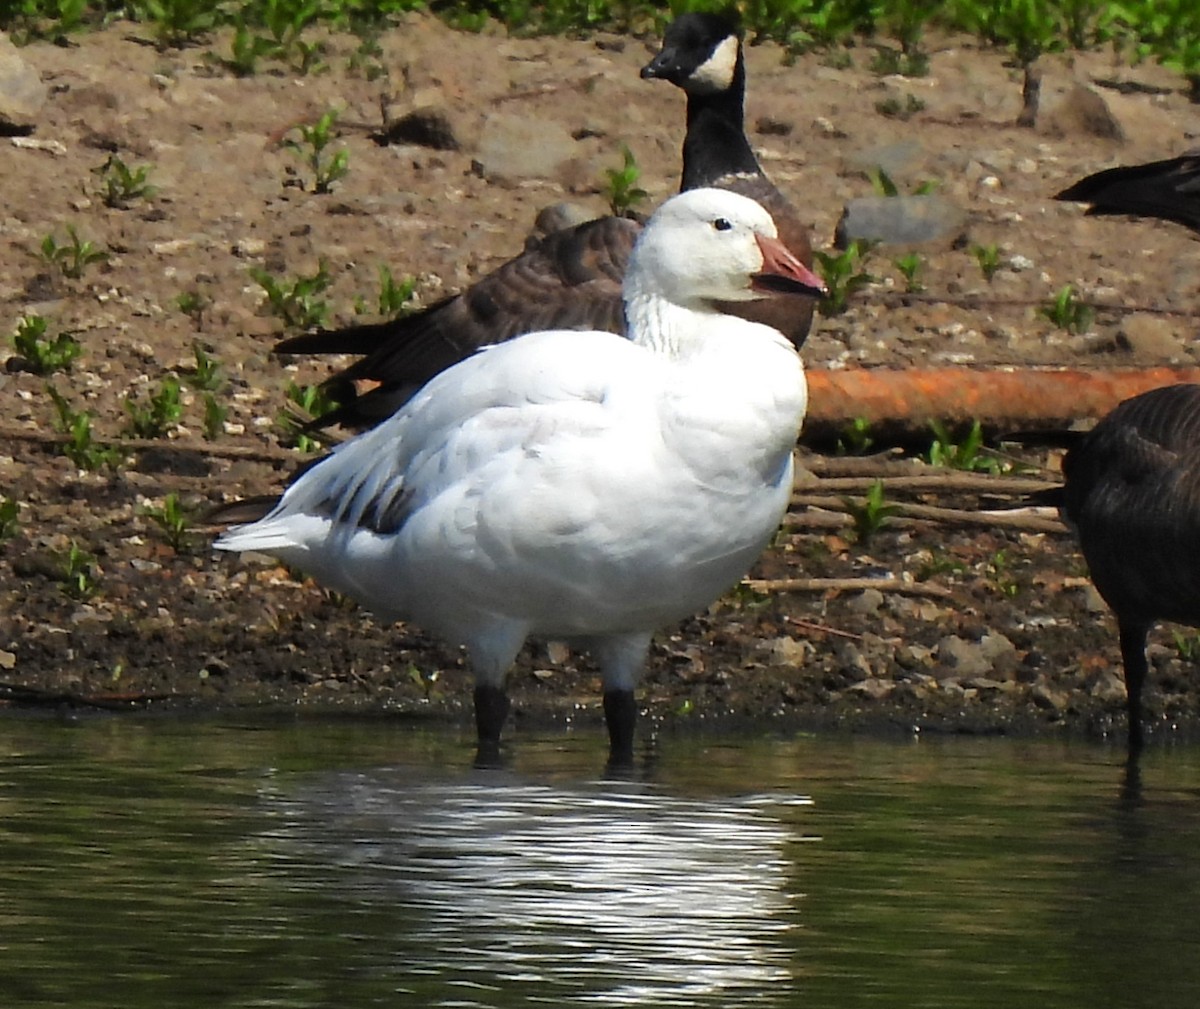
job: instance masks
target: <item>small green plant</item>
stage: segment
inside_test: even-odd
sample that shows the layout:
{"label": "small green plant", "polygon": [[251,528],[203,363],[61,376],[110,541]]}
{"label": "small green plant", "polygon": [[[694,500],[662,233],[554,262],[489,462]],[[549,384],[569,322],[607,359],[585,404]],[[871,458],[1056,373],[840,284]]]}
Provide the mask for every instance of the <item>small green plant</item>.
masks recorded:
{"label": "small green plant", "polygon": [[894,264],[904,277],[906,284],[906,293],[919,293],[925,289],[918,279],[918,275],[921,271],[924,264],[920,255],[914,252],[905,255],[894,260]]}
{"label": "small green plant", "polygon": [[260,268],[250,268],[250,275],[264,290],[273,314],[280,318],[286,328],[309,329],[324,325],[328,312],[328,303],[316,297],[330,285],[331,279],[324,260],[320,260],[316,274],[308,277],[300,277],[290,282],[277,280]]}
{"label": "small green plant", "polygon": [[885,117],[906,121],[926,108],[926,103],[921,99],[907,92],[903,100],[893,95],[875,102],[875,111]]}
{"label": "small green plant", "polygon": [[199,331],[203,325],[203,318],[205,313],[211,305],[211,299],[196,289],[192,289],[181,293],[173,300],[177,309],[191,319],[195,328]]}
{"label": "small green plant", "polygon": [[327,151],[333,139],[333,129],[339,113],[334,109],[330,109],[320,116],[315,123],[298,125],[295,129],[300,135],[300,140],[293,139],[285,141],[285,145],[309,168],[313,176],[313,192],[320,194],[330,193],[333,184],[348,174],[348,151],[344,146],[335,152]]}
{"label": "small green plant", "polygon": [[865,455],[874,444],[875,440],[870,432],[870,421],[865,417],[859,416],[845,426],[837,442],[837,451],[839,455]]}
{"label": "small green plant", "polygon": [[[415,279],[410,277],[398,282],[394,278],[389,268],[382,264],[378,269],[380,289],[377,298],[377,314],[385,318],[395,318],[402,314],[413,297],[415,289]],[[368,312],[367,300],[361,296],[356,298],[354,308],[356,314],[362,315]]]}
{"label": "small green plant", "polygon": [[224,382],[220,363],[214,358],[210,357],[202,345],[195,341],[192,347],[195,364],[192,372],[184,374],[183,380],[187,386],[197,391],[215,392],[220,389]]}
{"label": "small green plant", "polygon": [[308,453],[318,450],[321,445],[320,441],[306,433],[294,415],[297,411],[305,418],[317,419],[335,408],[338,404],[318,385],[307,385],[301,386],[290,380],[285,388],[285,398],[298,409],[298,411],[286,409],[277,416],[277,425],[287,441],[302,452]]}
{"label": "small green plant", "polygon": [[261,0],[260,15],[263,23],[270,33],[276,55],[288,62],[298,73],[306,74],[318,68],[319,58],[324,52],[322,43],[305,43],[300,37],[306,27],[326,13],[323,0]]}
{"label": "small green plant", "polygon": [[[897,50],[885,45],[875,45],[875,55],[870,62],[868,69],[873,73],[882,76],[925,77],[929,71],[929,60],[927,55],[919,49],[914,49],[910,52]],[[908,98],[913,101],[911,93]],[[920,102],[922,109],[925,103]]]}
{"label": "small green plant", "polygon": [[78,600],[86,600],[95,595],[98,590],[98,574],[94,556],[83,549],[72,539],[67,551],[60,558],[60,574],[62,591],[71,598]]}
{"label": "small green plant", "polygon": [[850,298],[860,289],[875,280],[870,274],[861,269],[874,245],[862,240],[855,240],[844,250],[837,254],[814,251],[815,262],[827,288],[827,294],[818,304],[818,310],[826,317],[842,314],[848,307]]}
{"label": "small green plant", "polygon": [[865,543],[876,533],[882,529],[900,508],[896,505],[886,503],[884,485],[881,479],[876,479],[862,500],[843,498],[843,502],[853,521],[855,539],[860,543]]}
{"label": "small green plant", "polygon": [[161,506],[143,508],[143,514],[154,522],[162,531],[168,543],[176,554],[187,553],[192,544],[191,521],[175,493],[168,493]]}
{"label": "small green plant", "polygon": [[194,43],[216,26],[220,10],[216,6],[203,0],[135,0],[131,6],[138,19],[152,24],[159,44],[164,47],[180,48]]}
{"label": "small green plant", "polygon": [[105,467],[115,471],[123,461],[124,455],[118,448],[101,446],[94,439],[91,423],[94,415],[87,411],[75,411],[61,394],[52,386],[46,386],[56,410],[55,427],[68,437],[62,452],[82,470],[95,471]]}
{"label": "small green plant", "polygon": [[[901,191],[896,183],[882,167],[877,167],[867,173],[873,189],[877,195],[887,197],[897,197],[901,195]],[[916,185],[910,195],[917,196],[928,195],[937,189],[938,183],[934,180],[925,180]]]}
{"label": "small green plant", "polygon": [[88,266],[108,260],[108,253],[90,241],[80,239],[74,226],[67,225],[67,230],[70,240],[69,244],[60,245],[53,234],[46,235],[40,246],[41,256],[48,264],[59,269],[64,276],[70,279],[80,279]]}
{"label": "small green plant", "polygon": [[224,425],[228,415],[228,408],[220,403],[212,392],[204,392],[203,397],[203,428],[205,440],[216,441],[224,432]]}
{"label": "small green plant", "polygon": [[123,406],[130,417],[126,432],[134,438],[151,439],[164,437],[178,422],[182,414],[181,389],[179,380],[169,376],[162,381],[156,391],[150,395],[147,403],[143,404],[134,396],[126,396],[123,400]]}
{"label": "small green plant", "polygon": [[999,594],[1009,598],[1014,598],[1021,592],[1021,585],[1011,572],[1011,564],[1006,550],[999,550],[989,558],[985,565],[985,573],[990,583]]}
{"label": "small green plant", "polygon": [[31,315],[21,318],[12,339],[14,349],[24,363],[26,369],[38,375],[48,375],[58,371],[69,370],[72,363],[80,354],[82,349],[78,341],[68,333],[60,333],[52,341],[46,337],[47,321],[43,316]]}
{"label": "small green plant", "polygon": [[254,76],[258,71],[258,61],[263,58],[278,55],[278,48],[275,42],[251,31],[247,26],[243,17],[239,14],[234,23],[234,31],[230,43],[231,47],[229,57],[223,58],[210,51],[207,55],[209,62],[217,64],[232,72],[236,76],[242,78]]}
{"label": "small green plant", "polygon": [[930,465],[965,471],[996,473],[1003,472],[1005,467],[1000,460],[983,451],[984,438],[980,421],[975,421],[961,442],[956,439],[941,420],[931,420],[929,425],[934,435],[927,458]]}
{"label": "small green plant", "polygon": [[1096,315],[1092,306],[1079,300],[1076,296],[1073,285],[1068,284],[1063,287],[1051,302],[1041,308],[1038,312],[1056,326],[1070,333],[1083,333],[1089,330]]}
{"label": "small green plant", "polygon": [[933,577],[946,574],[963,574],[967,569],[967,565],[961,560],[950,555],[940,548],[935,547],[931,549],[929,559],[919,566],[914,575],[915,579],[920,582],[926,581]]}
{"label": "small green plant", "polygon": [[16,500],[5,497],[0,497],[0,542],[14,537],[18,527],[19,505]]}
{"label": "small green plant", "polygon": [[137,200],[149,200],[157,194],[158,188],[148,183],[148,177],[151,167],[144,165],[131,170],[116,154],[111,154],[104,164],[92,171],[100,176],[101,190],[101,198],[106,206],[116,209],[124,209]]}
{"label": "small green plant", "polygon": [[985,280],[990,283],[1000,268],[1000,248],[994,243],[985,246],[976,244],[972,246],[971,251],[977,262]]}
{"label": "small green plant", "polygon": [[605,191],[612,214],[618,217],[630,216],[636,206],[648,198],[649,193],[636,185],[642,172],[628,146],[622,145],[623,165],[620,169],[605,169],[607,182]]}
{"label": "small green plant", "polygon": [[1200,662],[1200,633],[1193,631],[1189,633],[1182,632],[1177,629],[1172,629],[1172,636],[1178,656],[1183,661],[1191,663]]}

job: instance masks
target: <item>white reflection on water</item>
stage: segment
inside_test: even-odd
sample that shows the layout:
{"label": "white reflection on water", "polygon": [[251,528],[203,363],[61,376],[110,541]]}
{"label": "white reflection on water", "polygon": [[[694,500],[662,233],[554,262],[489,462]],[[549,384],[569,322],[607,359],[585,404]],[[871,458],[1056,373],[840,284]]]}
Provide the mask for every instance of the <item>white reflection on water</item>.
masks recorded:
{"label": "white reflection on water", "polygon": [[395,962],[398,991],[424,995],[427,1004],[475,1006],[537,1002],[672,1005],[713,1005],[713,995],[736,996],[739,1003],[774,1001],[790,987],[792,968],[786,933],[794,927],[784,848],[798,833],[779,819],[784,807],[810,804],[809,798],[771,795],[723,799],[680,798],[643,784],[605,782],[561,787],[523,782],[497,775],[456,782],[421,782],[401,773],[342,776],[319,790],[272,800],[281,804],[281,821],[271,839],[311,868],[306,885],[337,889],[347,900],[396,909]]}

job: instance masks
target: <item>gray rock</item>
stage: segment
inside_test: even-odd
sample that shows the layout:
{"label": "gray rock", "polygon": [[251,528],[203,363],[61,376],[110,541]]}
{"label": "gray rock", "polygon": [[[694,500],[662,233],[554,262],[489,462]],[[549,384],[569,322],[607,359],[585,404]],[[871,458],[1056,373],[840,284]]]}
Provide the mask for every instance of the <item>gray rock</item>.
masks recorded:
{"label": "gray rock", "polygon": [[896,687],[893,682],[876,677],[869,677],[846,688],[848,692],[858,694],[876,700],[884,698],[891,694]]}
{"label": "gray rock", "polygon": [[869,660],[854,643],[843,641],[834,646],[835,659],[840,670],[845,673],[860,680],[870,678],[873,673]]}
{"label": "gray rock", "polygon": [[886,174],[894,179],[910,176],[921,168],[925,161],[925,153],[921,145],[915,140],[910,139],[875,147],[849,154],[845,159],[847,166],[869,173],[877,169],[882,169]]}
{"label": "gray rock", "polygon": [[941,639],[936,646],[935,655],[938,664],[933,674],[938,675],[941,671],[941,678],[954,678],[960,680],[966,680],[986,675],[991,672],[992,664],[980,643],[970,642],[956,635],[949,635]]}
{"label": "gray rock", "polygon": [[1170,320],[1145,313],[1135,313],[1125,317],[1116,335],[1117,346],[1139,355],[1164,360],[1180,359],[1184,352],[1184,344],[1175,324]]}
{"label": "gray rock", "polygon": [[1039,680],[1030,690],[1030,698],[1037,707],[1061,715],[1066,709],[1069,703],[1069,697],[1066,692],[1055,689],[1043,680]]}
{"label": "gray rock", "polygon": [[781,637],[765,642],[772,661],[781,665],[796,667],[804,666],[812,657],[815,653],[815,648],[811,642],[801,639],[796,639],[786,636]]}
{"label": "gray rock", "polygon": [[1015,645],[1002,633],[987,633],[981,638],[979,645],[982,655],[991,664],[991,676],[997,679],[1010,679],[1015,677],[1019,659]]}
{"label": "gray rock", "polygon": [[1091,696],[1102,703],[1116,705],[1125,703],[1127,698],[1126,686],[1122,677],[1111,670],[1106,670],[1096,676],[1089,686],[1089,692]]}
{"label": "gray rock", "polygon": [[872,615],[878,612],[884,603],[884,595],[877,589],[869,588],[864,590],[849,601],[847,605],[850,610],[863,615]]}
{"label": "gray rock", "polygon": [[507,114],[493,114],[488,116],[483,126],[476,160],[482,175],[490,179],[550,178],[568,160],[577,153],[577,144],[568,131],[558,124]]}
{"label": "gray rock", "polygon": [[1103,96],[1094,90],[1081,84],[1074,84],[1050,111],[1048,118],[1051,129],[1066,135],[1083,135],[1124,142],[1126,138],[1126,132]]}
{"label": "gray rock", "polygon": [[965,226],[966,215],[962,208],[942,197],[935,195],[920,196],[862,197],[850,200],[845,207],[835,233],[835,243],[838,248],[846,248],[852,240],[861,239],[880,242],[886,245],[910,245],[957,238]]}
{"label": "gray rock", "polygon": [[4,35],[0,33],[0,122],[12,129],[31,131],[36,124],[38,115],[47,99],[47,89],[41,80],[39,73],[24,60],[16,46]]}

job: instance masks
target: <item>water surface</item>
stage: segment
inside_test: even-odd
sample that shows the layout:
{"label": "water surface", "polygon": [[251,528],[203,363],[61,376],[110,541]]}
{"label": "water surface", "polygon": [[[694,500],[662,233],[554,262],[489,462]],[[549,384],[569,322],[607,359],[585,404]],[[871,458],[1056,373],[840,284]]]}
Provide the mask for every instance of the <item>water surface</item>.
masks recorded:
{"label": "water surface", "polygon": [[1116,748],[1000,740],[668,737],[629,781],[603,778],[604,741],[592,734],[520,737],[504,770],[475,771],[468,738],[379,720],[248,724],[147,719],[62,723],[9,718],[0,741],[0,990],[4,1006],[122,1007],[595,1006],[880,1006],[1195,1007],[1200,996],[1200,749],[1153,749],[1131,782]]}

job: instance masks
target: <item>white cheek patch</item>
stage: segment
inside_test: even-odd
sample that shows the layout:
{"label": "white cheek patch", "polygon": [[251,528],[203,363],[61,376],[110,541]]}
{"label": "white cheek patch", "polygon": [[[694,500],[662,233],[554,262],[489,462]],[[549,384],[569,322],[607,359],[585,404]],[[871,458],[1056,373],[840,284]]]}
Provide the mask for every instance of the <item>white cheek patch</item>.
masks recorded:
{"label": "white cheek patch", "polygon": [[711,56],[692,73],[688,80],[688,87],[716,91],[725,91],[732,85],[737,61],[739,44],[736,36],[732,35],[724,39],[714,50]]}

